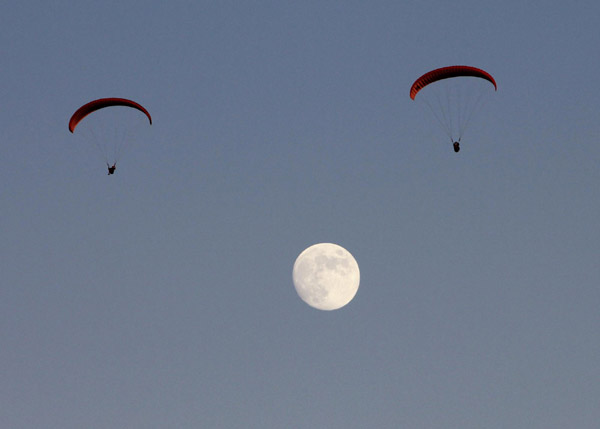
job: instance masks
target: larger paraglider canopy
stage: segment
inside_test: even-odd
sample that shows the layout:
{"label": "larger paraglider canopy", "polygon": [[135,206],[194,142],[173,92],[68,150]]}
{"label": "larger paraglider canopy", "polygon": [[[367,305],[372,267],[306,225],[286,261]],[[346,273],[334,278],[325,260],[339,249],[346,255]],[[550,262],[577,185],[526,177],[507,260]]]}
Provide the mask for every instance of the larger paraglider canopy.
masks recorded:
{"label": "larger paraglider canopy", "polygon": [[151,125],[152,123],[152,119],[148,111],[141,105],[131,100],[120,98],[102,98],[90,102],[80,107],[72,116],[69,122],[69,129],[72,134],[79,122],[88,115],[93,112],[106,107],[115,106],[125,106],[134,108],[144,113],[147,117]]}
{"label": "larger paraglider canopy", "polygon": [[413,84],[410,90],[410,98],[414,100],[419,91],[426,86],[434,82],[444,79],[456,77],[478,77],[489,81],[497,91],[497,86],[493,77],[484,70],[469,66],[449,66],[430,71],[431,72],[426,73],[417,79]]}

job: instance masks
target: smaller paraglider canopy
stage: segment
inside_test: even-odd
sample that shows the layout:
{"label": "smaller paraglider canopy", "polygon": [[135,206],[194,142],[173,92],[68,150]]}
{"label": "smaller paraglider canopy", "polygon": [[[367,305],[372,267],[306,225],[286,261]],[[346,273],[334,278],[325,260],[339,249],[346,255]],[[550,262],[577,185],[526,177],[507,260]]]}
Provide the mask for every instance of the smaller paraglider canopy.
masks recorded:
{"label": "smaller paraglider canopy", "polygon": [[93,112],[106,107],[115,106],[125,106],[134,108],[144,113],[147,117],[151,125],[152,123],[152,119],[148,111],[141,105],[131,100],[120,98],[102,98],[90,102],[80,107],[72,116],[69,122],[69,129],[71,133],[73,133],[79,122],[88,115]]}

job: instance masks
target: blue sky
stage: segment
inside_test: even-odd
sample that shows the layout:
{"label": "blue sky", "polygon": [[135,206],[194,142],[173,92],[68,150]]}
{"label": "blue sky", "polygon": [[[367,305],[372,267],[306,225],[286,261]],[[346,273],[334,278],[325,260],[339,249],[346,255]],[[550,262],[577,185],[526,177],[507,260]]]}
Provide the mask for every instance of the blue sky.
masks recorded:
{"label": "blue sky", "polygon": [[[493,4],[460,0],[453,2],[431,1],[212,2],[106,1],[19,2],[5,7],[0,17],[2,47],[0,133],[2,144],[0,243],[0,426],[13,428],[313,427],[502,428],[592,428],[597,427],[600,367],[598,243],[600,132],[597,82],[600,10],[598,2],[510,1]],[[411,83],[425,71],[452,64],[468,64],[490,71],[499,85],[462,140],[462,151],[456,155],[434,119],[408,97]],[[102,158],[67,129],[68,119],[78,106],[100,97],[126,97],[145,105],[154,118],[109,178]],[[302,250],[318,242],[334,242],[348,249],[361,267],[361,285],[354,300],[341,310],[325,313],[306,306],[295,293],[291,277],[292,263]]]}

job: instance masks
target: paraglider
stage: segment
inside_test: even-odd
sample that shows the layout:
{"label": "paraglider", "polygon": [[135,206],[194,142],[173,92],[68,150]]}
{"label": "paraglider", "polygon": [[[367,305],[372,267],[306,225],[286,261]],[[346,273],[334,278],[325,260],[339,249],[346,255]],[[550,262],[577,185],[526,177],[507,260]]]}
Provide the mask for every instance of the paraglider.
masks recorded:
{"label": "paraglider", "polygon": [[[92,141],[103,155],[108,169],[108,175],[114,174],[118,158],[121,153],[121,147],[126,134],[132,133],[130,128],[138,126],[131,121],[129,115],[125,115],[121,112],[115,119],[117,120],[99,125],[100,130],[90,130],[90,136],[88,140]],[[120,106],[132,108],[137,110],[145,115],[151,126],[152,120],[150,113],[141,105],[134,101],[122,98],[102,98],[87,103],[77,109],[70,119],[68,125],[70,133],[74,133],[79,124],[89,115],[99,110],[111,107]],[[102,131],[108,136],[99,137],[98,134],[103,134]],[[102,128],[109,128],[109,130],[102,130]]]}
{"label": "paraglider", "polygon": [[490,83],[496,91],[497,85],[495,79],[487,72],[481,69],[469,66],[457,65],[437,69],[427,72],[416,80],[410,88],[410,99],[415,100],[417,96],[428,106],[450,139],[453,145],[454,152],[459,152],[461,139],[469,124],[474,112],[480,110],[485,100],[485,96],[490,88]]}

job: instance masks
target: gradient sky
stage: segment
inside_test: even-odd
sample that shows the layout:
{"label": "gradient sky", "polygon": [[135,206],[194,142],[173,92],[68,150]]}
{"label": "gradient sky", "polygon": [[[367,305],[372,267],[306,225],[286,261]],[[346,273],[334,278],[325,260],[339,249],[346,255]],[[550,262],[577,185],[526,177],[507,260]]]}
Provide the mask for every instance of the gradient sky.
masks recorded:
{"label": "gradient sky", "polygon": [[[0,426],[6,428],[597,428],[600,420],[599,137],[600,2],[594,1],[301,1],[22,1],[5,4],[0,15],[1,60],[0,283]],[[434,118],[408,97],[411,82],[430,69],[462,63],[486,69],[495,77],[499,87],[463,138],[462,151],[456,155]],[[100,97],[125,97],[145,105],[154,122],[111,177],[94,149],[67,131],[68,118],[83,103]],[[296,294],[290,277],[294,260],[302,250],[317,242],[336,242],[352,253],[361,268],[361,285],[354,301],[338,311],[324,312],[310,308]]]}

